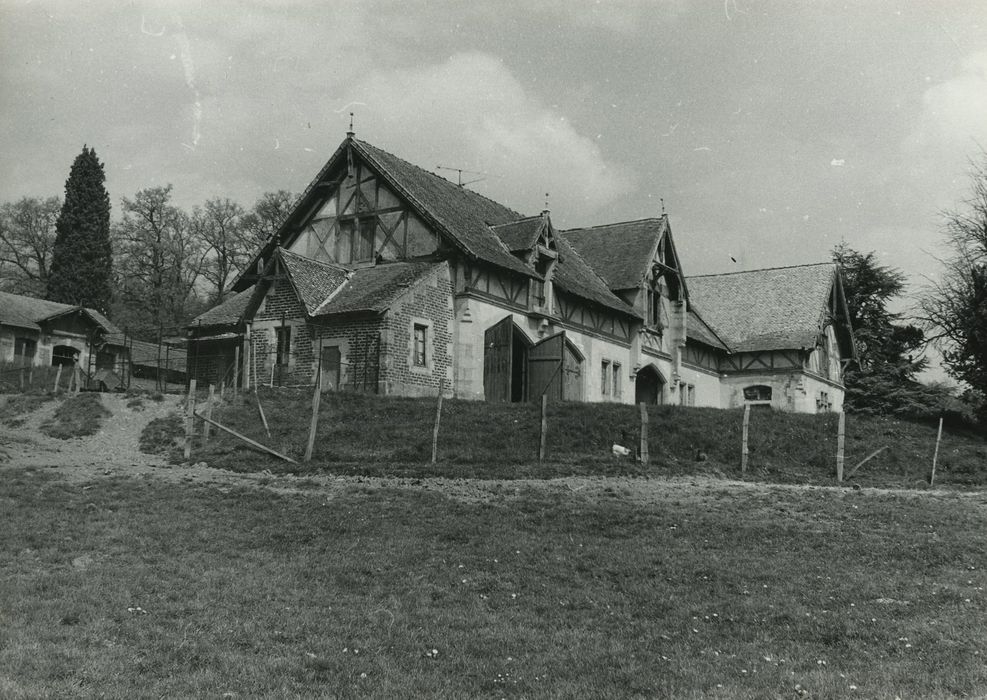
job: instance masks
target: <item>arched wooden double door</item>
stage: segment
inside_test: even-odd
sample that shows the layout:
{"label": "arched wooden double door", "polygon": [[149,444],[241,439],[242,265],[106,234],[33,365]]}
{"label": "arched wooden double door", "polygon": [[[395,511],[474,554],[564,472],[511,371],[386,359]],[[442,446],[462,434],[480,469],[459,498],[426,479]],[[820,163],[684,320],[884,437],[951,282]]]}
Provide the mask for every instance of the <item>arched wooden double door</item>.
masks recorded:
{"label": "arched wooden double door", "polygon": [[484,396],[488,401],[515,402],[537,399],[544,394],[552,401],[582,399],[583,371],[583,357],[567,339],[564,331],[533,344],[509,316],[485,331],[484,346]]}

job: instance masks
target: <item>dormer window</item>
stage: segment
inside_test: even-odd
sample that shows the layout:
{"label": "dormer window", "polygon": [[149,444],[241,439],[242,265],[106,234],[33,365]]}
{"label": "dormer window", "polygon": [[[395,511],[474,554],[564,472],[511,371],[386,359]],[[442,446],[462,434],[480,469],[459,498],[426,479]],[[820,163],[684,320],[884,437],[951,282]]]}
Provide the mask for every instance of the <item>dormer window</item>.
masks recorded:
{"label": "dormer window", "polygon": [[535,250],[532,262],[535,270],[544,280],[532,280],[532,297],[535,308],[547,313],[552,313],[552,277],[557,259],[557,252],[540,245]]}

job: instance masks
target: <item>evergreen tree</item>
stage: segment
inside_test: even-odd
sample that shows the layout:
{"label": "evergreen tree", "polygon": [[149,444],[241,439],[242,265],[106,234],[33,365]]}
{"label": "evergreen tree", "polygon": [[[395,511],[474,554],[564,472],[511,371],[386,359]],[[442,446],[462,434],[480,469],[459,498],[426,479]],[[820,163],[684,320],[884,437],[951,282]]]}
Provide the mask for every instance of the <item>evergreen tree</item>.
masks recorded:
{"label": "evergreen tree", "polygon": [[80,155],[76,157],[65,185],[65,198],[56,225],[56,235],[47,285],[46,298],[58,302],[89,307],[105,313],[109,309],[111,298],[112,253],[110,241],[110,200],[104,185],[105,177],[104,170],[93,149],[84,146]]}
{"label": "evergreen tree", "polygon": [[847,367],[844,378],[847,409],[860,412],[919,416],[934,413],[942,400],[942,390],[924,387],[914,379],[926,366],[928,360],[921,355],[926,341],[921,328],[902,322],[902,316],[888,310],[887,304],[905,290],[905,276],[899,270],[878,264],[874,252],[860,253],[841,243],[833,252],[834,261],[841,266],[846,300],[857,347],[858,361]]}

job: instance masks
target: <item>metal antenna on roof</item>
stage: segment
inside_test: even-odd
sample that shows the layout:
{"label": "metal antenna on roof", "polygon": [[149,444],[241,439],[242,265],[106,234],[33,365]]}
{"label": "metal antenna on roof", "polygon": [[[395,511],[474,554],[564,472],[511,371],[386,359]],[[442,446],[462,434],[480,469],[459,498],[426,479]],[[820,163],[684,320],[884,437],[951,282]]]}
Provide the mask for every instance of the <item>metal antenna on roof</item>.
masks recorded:
{"label": "metal antenna on roof", "polygon": [[[436,170],[444,170],[455,171],[458,175],[457,184],[460,188],[470,184],[481,181],[486,179],[487,173],[480,171],[473,171],[459,168],[437,165]],[[463,182],[462,177],[463,172],[467,173],[481,175],[485,176],[465,182]]]}

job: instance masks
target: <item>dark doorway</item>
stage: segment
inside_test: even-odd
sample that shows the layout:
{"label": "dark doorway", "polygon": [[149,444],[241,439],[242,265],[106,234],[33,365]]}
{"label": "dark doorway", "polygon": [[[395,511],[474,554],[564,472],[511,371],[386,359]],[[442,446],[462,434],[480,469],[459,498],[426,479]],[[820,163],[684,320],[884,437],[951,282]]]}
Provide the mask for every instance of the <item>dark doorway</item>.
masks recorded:
{"label": "dark doorway", "polygon": [[528,359],[531,343],[523,332],[515,325],[512,317],[508,316],[486,330],[484,338],[484,393],[487,401],[518,402],[528,399]]}
{"label": "dark doorway", "polygon": [[635,402],[649,404],[661,404],[663,400],[663,394],[664,382],[660,374],[652,365],[643,368],[637,372],[635,384]]}
{"label": "dark doorway", "polygon": [[338,346],[327,346],[322,348],[321,365],[322,379],[322,391],[334,391],[339,389],[341,374],[341,354]]}
{"label": "dark doorway", "polygon": [[71,366],[75,365],[80,353],[81,352],[72,346],[58,345],[53,348],[52,355],[52,366]]}

